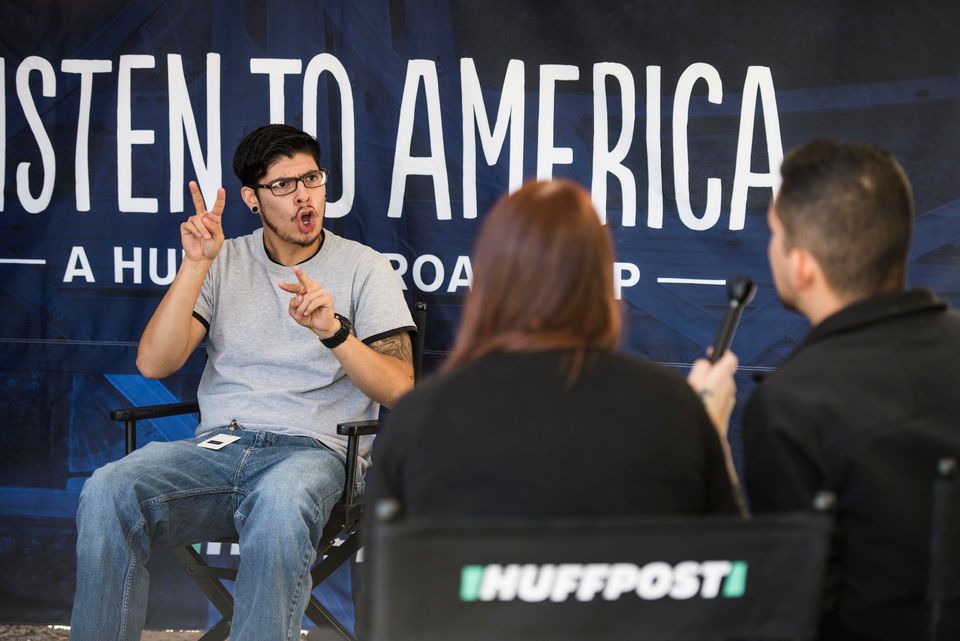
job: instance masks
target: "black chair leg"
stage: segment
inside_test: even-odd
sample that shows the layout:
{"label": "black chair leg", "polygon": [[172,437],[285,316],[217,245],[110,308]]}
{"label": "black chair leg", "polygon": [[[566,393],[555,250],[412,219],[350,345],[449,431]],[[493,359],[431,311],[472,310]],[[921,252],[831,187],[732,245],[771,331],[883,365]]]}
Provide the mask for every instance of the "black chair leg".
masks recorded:
{"label": "black chair leg", "polygon": [[320,626],[330,624],[346,641],[357,641],[356,637],[324,606],[323,606],[312,594],[306,610],[307,617],[316,625]]}
{"label": "black chair leg", "polygon": [[229,634],[233,611],[233,597],[224,585],[219,580],[196,570],[210,569],[199,553],[191,546],[176,546],[170,550],[178,561],[192,577],[201,590],[221,615],[222,619],[217,624],[201,637],[201,641],[224,641]]}
{"label": "black chair leg", "polygon": [[230,630],[230,620],[222,619],[201,637],[200,637],[199,641],[222,641],[228,637]]}
{"label": "black chair leg", "polygon": [[[325,580],[329,575],[352,557],[361,547],[360,533],[352,530],[340,546],[331,546],[324,551],[322,561],[315,564],[311,574],[313,585],[315,587]],[[356,641],[356,637],[324,606],[320,602],[312,593],[306,611],[307,617],[317,626],[329,624],[347,641]]]}

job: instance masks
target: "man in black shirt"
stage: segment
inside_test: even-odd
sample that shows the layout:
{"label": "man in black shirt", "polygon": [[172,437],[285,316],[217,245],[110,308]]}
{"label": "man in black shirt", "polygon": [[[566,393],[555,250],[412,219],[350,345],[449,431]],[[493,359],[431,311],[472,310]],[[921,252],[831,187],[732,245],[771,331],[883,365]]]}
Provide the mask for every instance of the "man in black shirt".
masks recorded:
{"label": "man in black shirt", "polygon": [[752,507],[756,512],[806,509],[816,491],[824,488],[837,494],[838,551],[821,638],[826,639],[903,641],[928,637],[925,597],[930,529],[931,487],[938,457],[960,455],[960,317],[926,289],[905,290],[906,262],[913,222],[912,193],[905,174],[889,153],[873,146],[817,141],[790,152],[782,165],[783,184],[767,215],[771,233],[768,251],[776,288],[784,304],[804,315],[814,328],[781,368],[760,386],[746,408],[744,428],[745,481]]}

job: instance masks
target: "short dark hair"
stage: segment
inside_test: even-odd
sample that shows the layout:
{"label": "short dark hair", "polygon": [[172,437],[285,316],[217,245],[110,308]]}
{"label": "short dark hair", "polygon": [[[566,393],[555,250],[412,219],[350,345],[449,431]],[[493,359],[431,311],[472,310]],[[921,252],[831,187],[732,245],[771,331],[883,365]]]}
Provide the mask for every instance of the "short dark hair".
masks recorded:
{"label": "short dark hair", "polygon": [[311,155],[319,166],[321,151],[318,143],[314,137],[299,129],[288,125],[270,124],[259,128],[245,136],[236,149],[233,161],[234,172],[243,186],[249,186],[260,182],[270,166],[281,156],[291,158],[297,153],[305,153]]}
{"label": "short dark hair", "polygon": [[815,140],[789,152],[781,165],[782,184],[775,203],[776,214],[783,226],[786,248],[803,247],[816,258],[829,285],[839,294],[855,298],[868,296],[883,291],[902,289],[905,284],[908,251],[913,227],[914,210],[911,187],[904,171],[889,152],[877,146],[828,140]]}

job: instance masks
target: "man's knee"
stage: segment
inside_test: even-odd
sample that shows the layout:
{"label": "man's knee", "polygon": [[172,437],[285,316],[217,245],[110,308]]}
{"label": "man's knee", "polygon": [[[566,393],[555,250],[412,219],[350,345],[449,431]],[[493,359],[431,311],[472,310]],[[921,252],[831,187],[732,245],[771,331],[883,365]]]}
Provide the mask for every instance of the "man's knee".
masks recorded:
{"label": "man's knee", "polygon": [[100,518],[106,513],[117,513],[122,505],[129,503],[132,507],[136,507],[137,502],[134,490],[134,480],[127,470],[127,466],[122,465],[122,461],[116,461],[97,469],[82,487],[78,509],[78,520],[86,515],[97,515],[96,518]]}

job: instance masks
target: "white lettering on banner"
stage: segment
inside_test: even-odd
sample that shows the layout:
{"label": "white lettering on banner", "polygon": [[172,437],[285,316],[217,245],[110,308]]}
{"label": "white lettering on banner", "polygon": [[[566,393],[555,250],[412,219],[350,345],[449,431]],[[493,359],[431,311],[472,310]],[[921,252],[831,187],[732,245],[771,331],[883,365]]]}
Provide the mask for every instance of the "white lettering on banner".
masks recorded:
{"label": "white lettering on banner", "polygon": [[[747,71],[742,99],[734,182],[732,192],[730,222],[729,227],[732,231],[744,229],[747,192],[750,187],[770,187],[775,195],[779,189],[781,180],[779,169],[783,158],[783,151],[776,99],[770,67],[750,66]],[[761,173],[752,173],[750,165],[753,143],[754,121],[758,92],[760,97],[763,115],[767,147],[768,171]]]}
{"label": "white lettering on banner", "polygon": [[46,59],[36,56],[29,56],[22,62],[17,71],[16,78],[17,93],[26,119],[39,148],[43,170],[42,184],[40,195],[34,198],[30,191],[29,178],[31,162],[23,162],[18,165],[16,173],[18,198],[26,211],[33,214],[41,212],[49,205],[53,192],[56,172],[55,153],[49,137],[45,130],[29,87],[30,72],[37,71],[41,78],[41,92],[44,97],[50,98],[56,96],[56,77],[53,67]]}
{"label": "white lettering on banner", "polygon": [[159,275],[158,266],[158,258],[159,250],[155,247],[150,247],[148,252],[149,256],[149,276],[152,283],[159,285],[167,285],[173,282],[176,275],[177,267],[177,250],[173,248],[167,248],[166,253],[167,262],[166,273],[163,277]]}
{"label": "white lettering on banner", "polygon": [[95,279],[83,246],[73,246],[69,257],[67,261],[67,266],[63,278],[63,283],[68,283],[73,282],[74,278],[81,277],[88,283],[94,283]]}
{"label": "white lettering on banner", "polygon": [[574,81],[579,79],[579,70],[576,66],[568,65],[552,65],[546,64],[540,66],[540,81],[537,150],[537,179],[546,180],[552,178],[554,164],[573,164],[573,149],[568,147],[554,147],[554,118],[556,81]]}
{"label": "white lettering on banner", "polygon": [[640,279],[640,271],[636,264],[625,262],[614,262],[614,288],[615,298],[619,300],[622,299],[622,290],[627,287],[632,287],[638,284]]}
{"label": "white lettering on banner", "polygon": [[[182,249],[149,247],[147,251],[148,275],[151,283],[155,285],[169,285],[175,278],[179,261],[182,257],[183,253]],[[133,283],[138,284],[142,283],[143,265],[143,247],[130,247],[131,258],[125,258],[125,249],[116,245],[113,249],[114,257],[114,282],[122,285],[125,281],[124,272],[129,270],[131,274]],[[161,251],[166,255],[164,274],[160,274],[161,260]]]}
{"label": "white lettering on banner", "polygon": [[133,283],[138,284],[142,283],[142,247],[136,247],[132,248],[132,258],[128,260],[123,259],[123,248],[119,247],[114,247],[114,282],[121,285],[124,281],[123,274],[124,270],[128,269],[132,270],[133,276]]}
{"label": "white lettering on banner", "polygon": [[458,256],[451,275],[450,281],[446,290],[449,293],[455,293],[459,288],[464,287],[469,289],[472,283],[472,265],[468,256]]}
{"label": "white lettering on banner", "polygon": [[[444,271],[443,264],[437,256],[429,254],[419,256],[414,262],[412,275],[414,282],[419,289],[424,292],[433,292],[441,287],[444,276]],[[434,270],[433,279],[430,283],[425,282],[423,276],[423,268],[425,264],[430,264]]]}
{"label": "white lettering on banner", "polygon": [[152,130],[132,130],[131,98],[132,94],[132,70],[137,69],[151,69],[155,67],[154,57],[149,55],[121,55],[118,68],[117,127],[117,173],[118,207],[121,212],[133,212],[156,213],[158,209],[157,198],[133,197],[132,153],[134,145],[153,145],[156,133]]}
{"label": "white lettering on banner", "polygon": [[[417,257],[414,261],[412,279],[414,284],[421,292],[434,292],[441,288],[447,271],[439,257],[430,254]],[[462,288],[469,288],[472,283],[472,264],[469,256],[458,255],[454,265],[450,271],[451,275],[445,291],[449,293],[456,293]],[[404,255],[395,253],[385,253],[393,268],[403,282],[403,290],[408,289],[405,280],[408,270],[408,260]],[[425,275],[433,278],[429,282],[425,279]]]}
{"label": "white lettering on banner", "polygon": [[[155,285],[167,286],[174,281],[177,272],[178,260],[182,259],[183,249],[148,247],[147,251],[148,259],[148,271],[150,282]],[[132,283],[141,285],[143,270],[143,247],[129,247],[130,258],[125,258],[126,250],[116,245],[113,249],[114,265],[114,281],[117,285],[126,283],[125,272],[129,271]],[[96,282],[90,262],[83,246],[72,246],[63,277],[63,283],[72,283],[76,278],[81,278],[88,283]],[[161,251],[165,254],[166,264],[161,275]]]}
{"label": "white lettering on banner", "polygon": [[302,62],[298,59],[264,58],[250,58],[250,74],[268,74],[269,108],[270,124],[285,124],[285,75],[300,75],[302,68]]}
{"label": "white lettering on banner", "polygon": [[494,128],[491,130],[476,69],[472,58],[462,58],[461,63],[461,78],[463,145],[463,217],[469,220],[477,217],[476,154],[476,136],[479,136],[486,163],[492,167],[497,161],[506,139],[506,130],[510,128],[510,141],[508,162],[509,172],[508,189],[512,192],[521,185],[523,168],[524,100],[525,96],[524,81],[524,63],[519,60],[510,60],[505,75]]}
{"label": "white lettering on banner", "polygon": [[90,116],[92,96],[93,75],[97,73],[108,73],[112,71],[112,62],[108,60],[84,60],[64,59],[61,63],[61,71],[65,73],[75,73],[80,75],[80,97],[77,124],[75,159],[75,176],[76,210],[80,212],[90,211],[89,160],[88,149]]}
{"label": "white lettering on banner", "polygon": [[[601,222],[606,223],[607,189],[607,174],[613,174],[620,182],[622,197],[622,227],[636,227],[636,180],[634,174],[623,163],[629,151],[634,133],[636,90],[632,73],[626,66],[616,63],[599,63],[594,66],[594,122],[592,192],[593,201]],[[612,149],[608,149],[609,132],[606,81],[608,76],[615,78],[620,85],[621,105],[621,129],[617,142]]]}
{"label": "white lettering on banner", "polygon": [[[329,72],[339,88],[341,121],[340,126],[340,136],[342,151],[342,157],[339,166],[340,175],[338,177],[342,192],[341,198],[335,201],[328,201],[326,205],[325,218],[339,218],[347,215],[352,208],[356,190],[355,165],[355,120],[352,88],[346,70],[338,59],[330,54],[325,53],[314,56],[308,64],[304,75],[303,96],[303,116],[304,130],[312,135],[317,136],[317,100],[320,75],[324,72]],[[442,158],[442,138],[440,152]]]}
{"label": "white lettering on banner", "polygon": [[663,198],[661,124],[661,70],[659,66],[647,66],[646,71],[646,84],[647,88],[646,107],[646,128],[645,135],[647,155],[648,200],[647,227],[654,229],[661,229],[663,225]]}
{"label": "white lettering on banner", "polygon": [[205,163],[200,146],[199,137],[184,74],[181,56],[174,54],[167,55],[168,75],[168,110],[170,165],[170,212],[183,212],[184,172],[184,157],[183,139],[185,134],[199,187],[206,203],[212,204],[215,200],[217,191],[222,184],[220,138],[220,54],[209,53],[207,57],[206,109],[207,157]]}
{"label": "white lettering on banner", "polygon": [[[394,270],[403,282],[403,290],[408,289],[406,280],[409,272],[409,276],[417,290],[428,293],[439,291],[446,283],[445,292],[450,294],[465,293],[471,287],[473,276],[471,258],[465,254],[457,256],[452,267],[448,269],[441,258],[433,254],[424,254],[413,259],[412,268],[406,256],[398,253],[384,253]],[[624,289],[636,286],[640,281],[640,270],[637,265],[627,262],[614,262],[613,267],[614,289],[616,299],[621,299]],[[445,279],[450,274],[449,280]]]}
{"label": "white lettering on banner", "polygon": [[681,220],[688,229],[701,231],[712,228],[719,219],[721,204],[721,182],[719,178],[707,178],[707,200],[705,213],[699,218],[693,213],[690,202],[687,130],[689,105],[693,87],[698,80],[702,79],[707,82],[709,103],[718,104],[722,103],[722,85],[719,74],[715,68],[705,63],[696,63],[689,66],[679,78],[675,95],[673,115],[673,145],[675,194],[678,211]]}
{"label": "white lettering on banner", "polygon": [[[517,189],[523,181],[527,100],[537,100],[536,152],[528,161],[540,179],[552,178],[556,166],[574,164],[574,148],[561,142],[575,136],[589,146],[590,180],[593,201],[603,222],[614,214],[622,231],[638,226],[638,170],[631,152],[638,117],[645,117],[646,195],[646,228],[664,228],[664,186],[661,66],[645,67],[645,103],[638,112],[635,72],[623,64],[602,61],[593,65],[592,106],[576,118],[593,122],[592,138],[571,130],[570,109],[557,106],[560,83],[580,80],[580,68],[571,65],[539,64],[537,96],[528,96],[525,61],[509,59],[499,88],[482,86],[474,58],[459,60],[463,220],[478,217],[478,155],[489,168],[505,164],[506,184],[486,188],[486,192]],[[117,207],[120,212],[158,212],[159,198],[133,194],[150,176],[133,176],[134,147],[155,145],[155,129],[134,129],[134,96],[142,95],[139,85],[153,89],[161,78],[133,72],[157,68],[155,56],[131,54],[114,60],[62,59],[58,69],[44,58],[32,55],[19,64],[15,76],[16,91],[27,127],[38,149],[39,168],[25,158],[15,159],[16,193],[24,210],[35,215],[49,207],[57,185],[56,149],[43,121],[49,116],[41,98],[56,97],[58,72],[75,78],[60,87],[61,92],[79,87],[74,173],[76,212],[91,211],[91,131],[108,129],[112,123],[91,120],[98,112],[93,89],[105,93],[103,74],[111,78],[116,66],[116,143]],[[231,67],[216,53],[206,53],[203,85],[191,95],[182,55],[166,55],[169,149],[137,149],[137,154],[156,156],[169,152],[169,211],[184,211],[185,159],[187,152],[205,200],[210,203],[222,181],[221,114],[222,74]],[[427,176],[433,180],[436,220],[453,220],[437,62],[418,58],[408,62],[398,118],[387,218],[401,218],[409,176]],[[351,212],[356,196],[356,117],[350,75],[337,57],[322,52],[306,62],[293,58],[249,58],[249,74],[266,76],[271,122],[284,122],[286,78],[303,74],[302,120],[305,131],[317,136],[319,115],[331,91],[339,92],[339,133],[342,157],[331,164],[343,196],[327,203],[327,218],[340,218]],[[749,66],[744,77],[727,226],[735,232],[744,228],[750,188],[777,191],[783,150],[773,73],[769,67]],[[708,104],[721,105],[724,87],[716,67],[697,61],[680,71],[672,102],[673,185],[679,223],[694,231],[714,230],[720,223],[726,190],[718,177],[705,177],[706,197],[702,211],[693,212],[690,190],[691,141],[688,130],[691,101],[700,80],[705,84]],[[0,86],[0,212],[4,211],[4,170],[8,165],[6,82]],[[445,269],[444,284],[451,293],[463,287],[470,275]],[[414,128],[429,143],[427,155],[412,156]],[[199,98],[205,103],[205,146],[200,139],[201,123],[192,107]],[[758,159],[759,171],[752,166],[754,144],[765,144],[766,164]],[[608,211],[611,190],[619,190],[620,211]],[[754,131],[757,115],[763,119],[764,143],[757,140]],[[4,59],[0,58],[0,77],[6,81]],[[426,106],[418,123],[417,101]],[[456,118],[456,109],[446,111],[448,118]],[[448,123],[447,131],[456,131],[457,125]]]}
{"label": "white lettering on banner", "polygon": [[[442,220],[452,219],[447,171],[445,160],[438,78],[434,60],[409,60],[401,106],[394,160],[391,190],[387,216],[391,218],[400,218],[402,209],[407,178],[412,175],[432,176],[435,192],[437,219]],[[411,149],[416,102],[422,78],[427,109],[427,127],[430,143],[430,155],[423,157],[411,157]]]}

